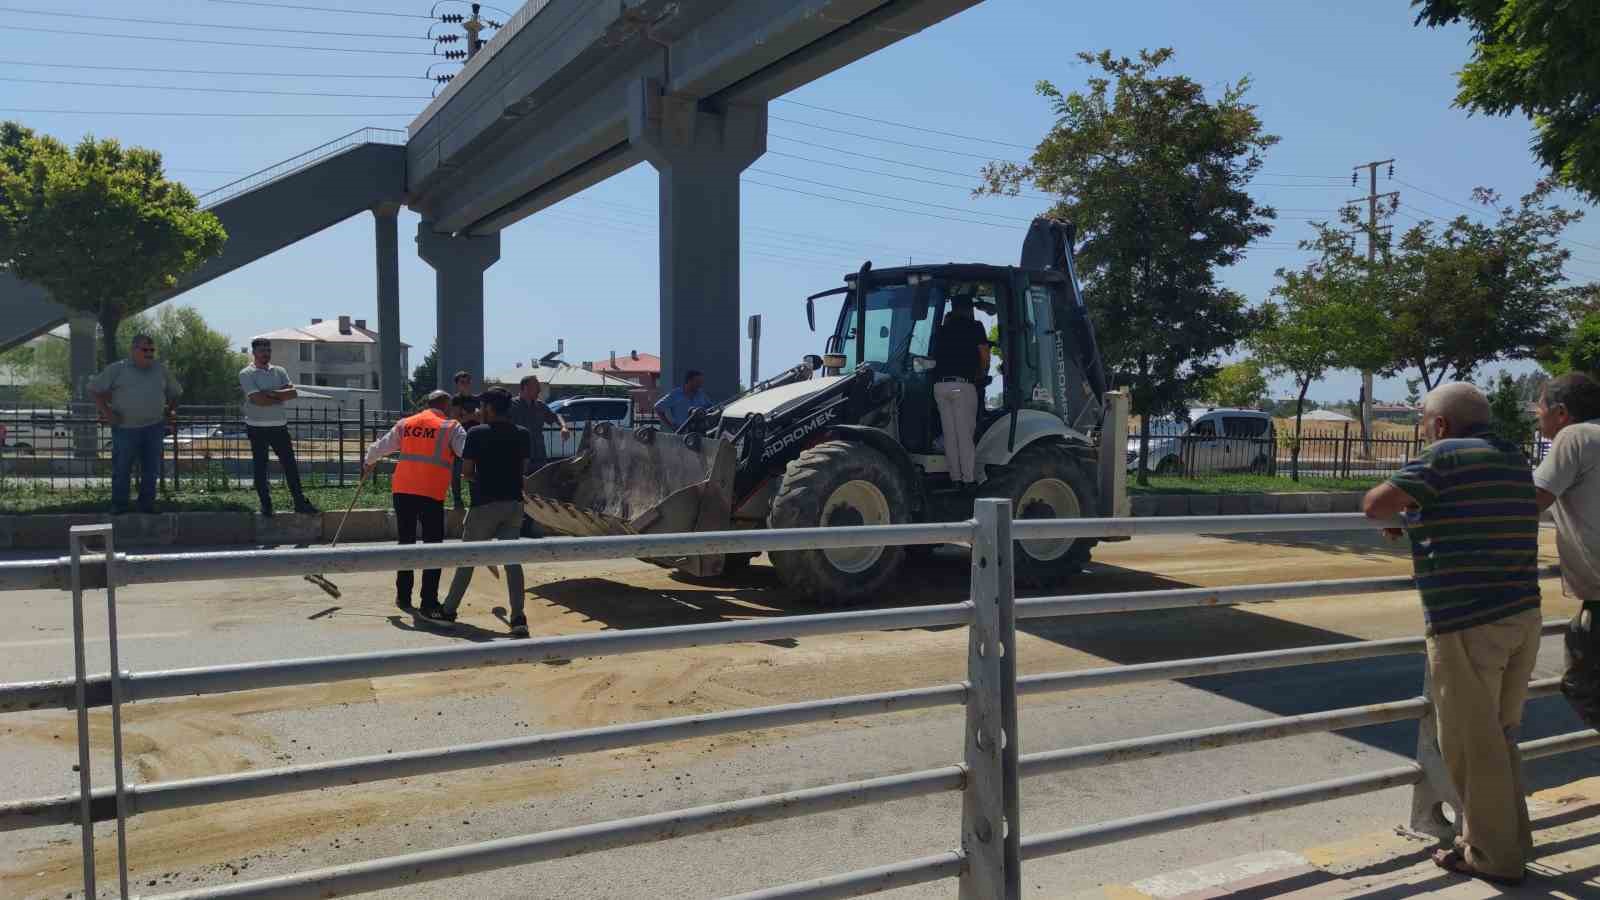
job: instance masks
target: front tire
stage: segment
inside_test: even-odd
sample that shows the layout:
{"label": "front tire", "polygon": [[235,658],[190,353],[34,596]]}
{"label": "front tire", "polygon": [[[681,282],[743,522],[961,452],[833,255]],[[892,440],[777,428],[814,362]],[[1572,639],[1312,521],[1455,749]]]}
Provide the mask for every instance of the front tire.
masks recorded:
{"label": "front tire", "polygon": [[[986,496],[1009,499],[1013,506],[1013,519],[1093,518],[1098,515],[1098,491],[1087,464],[1075,456],[1062,443],[1047,441],[1026,446],[1004,467],[990,469],[999,472],[983,485],[982,493]],[[1094,538],[1017,541],[1013,544],[1017,582],[1035,586],[1047,586],[1079,573],[1090,559]]]}
{"label": "front tire", "polygon": [[[885,455],[867,445],[843,441],[827,441],[806,450],[788,466],[772,505],[767,524],[772,528],[833,527],[906,523],[909,519],[907,489],[899,472]],[[900,570],[905,560],[904,548],[892,546],[827,550],[773,551],[769,557],[779,577],[792,592],[815,604],[842,606],[858,604],[875,597]]]}

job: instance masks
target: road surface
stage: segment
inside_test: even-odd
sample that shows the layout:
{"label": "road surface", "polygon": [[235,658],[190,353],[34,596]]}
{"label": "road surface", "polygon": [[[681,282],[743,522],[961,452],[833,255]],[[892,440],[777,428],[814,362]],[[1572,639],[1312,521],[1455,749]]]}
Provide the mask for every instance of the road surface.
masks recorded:
{"label": "road surface", "polygon": [[[958,681],[964,677],[966,633],[955,628],[834,636],[139,703],[125,711],[130,780],[158,781],[598,725]],[[958,762],[962,712],[950,708],[780,729],[140,816],[129,827],[130,860],[139,890],[148,895]],[[393,890],[385,897],[718,897],[950,849],[958,842],[959,797],[948,795],[803,818]],[[135,670],[505,639],[503,585],[479,570],[455,634],[418,631],[392,607],[392,575],[338,575],[344,598],[334,601],[299,578],[124,588],[119,593],[124,668]],[[1410,697],[1419,693],[1421,658],[1405,657],[1129,686],[1024,699],[1019,724],[1024,752]],[[1414,750],[1413,722],[1029,779],[1023,786],[1023,829],[1031,833],[1392,766]],[[1404,594],[1026,622],[1017,644],[1021,674],[1421,633],[1417,600]],[[1080,592],[1384,575],[1408,571],[1408,558],[1373,534],[1151,538],[1100,547],[1093,570],[1073,586]],[[1309,847],[1405,823],[1408,788],[1032,862],[1023,871],[1029,897],[1055,897],[1276,847]],[[635,561],[551,565],[529,573],[529,619],[536,636],[790,615],[763,560],[744,584],[695,585]],[[0,716],[0,800],[75,791],[75,734],[71,713],[39,712]],[[0,682],[71,675],[70,612],[63,593],[0,594],[9,627],[0,643]],[[75,827],[0,834],[0,897],[61,898],[80,889]],[[946,549],[884,598],[883,606],[964,599],[968,562],[960,550]],[[1535,789],[1597,774],[1600,763],[1580,754],[1533,765]],[[1559,698],[1530,703],[1526,738],[1578,728]],[[93,717],[97,785],[110,784],[108,715]],[[114,831],[100,827],[101,885],[114,884]],[[890,893],[898,898],[953,897],[953,881]],[[1571,615],[1557,582],[1545,582],[1546,617]],[[1547,639],[1536,678],[1559,672],[1559,649]],[[95,642],[91,670],[104,671],[105,643]],[[91,634],[103,634],[103,608],[91,613]]]}

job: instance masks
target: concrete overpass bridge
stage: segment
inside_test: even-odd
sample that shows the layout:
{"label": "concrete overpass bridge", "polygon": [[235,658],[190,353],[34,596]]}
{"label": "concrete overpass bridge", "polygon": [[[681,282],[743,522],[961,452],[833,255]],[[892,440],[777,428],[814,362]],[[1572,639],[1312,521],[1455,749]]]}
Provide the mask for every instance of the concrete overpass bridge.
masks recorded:
{"label": "concrete overpass bridge", "polygon": [[[397,214],[402,204],[421,214],[416,252],[435,270],[440,379],[459,369],[484,372],[483,272],[500,258],[500,230],[643,161],[659,175],[661,356],[667,378],[690,366],[706,371],[712,393],[731,393],[739,378],[739,176],[766,151],[767,102],[967,8],[980,0],[531,0],[515,15],[410,125],[403,144],[369,129],[319,157],[292,160],[231,186],[229,195],[208,199],[230,234],[228,250],[159,302],[367,209],[375,216],[378,329],[382,339],[380,372],[386,406],[399,409],[405,375],[399,368],[398,255]],[[66,313],[39,290],[11,279],[0,284],[0,349],[67,321]],[[78,323],[74,358],[93,366],[92,323]]]}

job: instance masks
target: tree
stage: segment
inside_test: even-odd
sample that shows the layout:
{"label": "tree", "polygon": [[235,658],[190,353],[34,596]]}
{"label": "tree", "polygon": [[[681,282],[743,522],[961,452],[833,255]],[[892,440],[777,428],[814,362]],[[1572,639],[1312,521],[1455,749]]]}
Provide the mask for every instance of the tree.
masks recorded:
{"label": "tree", "polygon": [[1150,419],[1166,414],[1186,416],[1186,403],[1220,367],[1219,356],[1235,347],[1255,324],[1242,296],[1217,284],[1216,269],[1240,262],[1249,243],[1270,233],[1271,208],[1257,205],[1245,189],[1262,164],[1261,153],[1278,140],[1264,131],[1254,106],[1245,102],[1249,79],[1224,86],[1220,97],[1210,102],[1201,84],[1187,77],[1157,72],[1174,55],[1170,48],[1141,52],[1137,61],[1103,52],[1078,56],[1104,73],[1089,79],[1086,90],[1065,95],[1051,82],[1039,81],[1035,90],[1051,104],[1057,120],[1025,163],[995,162],[985,168],[979,194],[1017,195],[1026,182],[1060,197],[1046,215],[1076,224],[1081,241],[1075,260],[1100,338],[1103,358],[1114,382],[1132,387],[1132,411],[1140,417],[1139,483],[1146,483]]}
{"label": "tree", "polygon": [[1542,365],[1552,374],[1559,375],[1574,371],[1600,376],[1600,311],[1584,316]]}
{"label": "tree", "polygon": [[177,281],[220,252],[227,236],[214,215],[198,209],[194,195],[182,184],[165,179],[160,153],[142,148],[124,148],[116,141],[86,137],[73,149],[12,122],[0,123],[0,265],[17,277],[45,288],[56,302],[98,318],[107,361],[120,358],[115,338],[119,320],[146,307],[157,293],[175,287]]}
{"label": "tree", "polygon": [[158,357],[173,374],[183,389],[182,402],[187,405],[238,405],[244,399],[239,384],[239,371],[250,362],[248,355],[233,348],[229,337],[211,328],[194,307],[166,305],[157,309],[153,315],[147,313],[137,314],[122,321],[116,340],[118,346],[128,347],[134,334],[147,333],[156,341]]}
{"label": "tree", "polygon": [[1253,409],[1262,405],[1267,393],[1268,383],[1261,364],[1255,359],[1246,359],[1241,361],[1223,366],[1207,383],[1203,398],[1218,406]]}
{"label": "tree", "polygon": [[438,350],[437,340],[435,340],[427,353],[414,369],[410,380],[409,391],[414,405],[419,406],[427,395],[437,388]]}
{"label": "tree", "polygon": [[1600,23],[1592,3],[1567,0],[1412,0],[1420,9],[1416,21],[1434,28],[1463,21],[1473,32],[1471,58],[1458,74],[1457,106],[1502,117],[1518,110],[1533,120],[1536,136],[1533,147],[1538,158],[1561,183],[1586,193],[1594,201],[1600,201]]}
{"label": "tree", "polygon": [[1531,439],[1536,422],[1528,407],[1515,380],[1509,373],[1501,371],[1492,389],[1488,391],[1490,406],[1490,427],[1493,432],[1504,439],[1520,446]]}

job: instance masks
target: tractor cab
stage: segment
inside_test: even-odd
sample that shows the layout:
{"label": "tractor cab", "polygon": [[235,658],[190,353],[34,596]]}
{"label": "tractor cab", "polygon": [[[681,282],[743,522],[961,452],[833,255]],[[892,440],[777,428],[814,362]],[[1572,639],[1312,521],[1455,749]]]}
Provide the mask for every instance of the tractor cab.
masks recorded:
{"label": "tractor cab", "polygon": [[1090,372],[1097,360],[1086,360],[1074,350],[1083,344],[1074,331],[1087,327],[1076,291],[1067,273],[965,263],[862,271],[847,277],[847,287],[808,299],[808,306],[827,294],[842,294],[845,298],[824,349],[825,371],[849,373],[864,364],[878,380],[891,381],[897,394],[888,430],[915,457],[944,452],[933,394],[933,361],[929,356],[933,335],[956,297],[971,300],[976,317],[994,341],[987,384],[978,384],[981,401],[977,432],[980,436],[1012,410],[1036,410],[1050,414],[1076,430],[1087,433],[1099,424],[1100,404]]}

